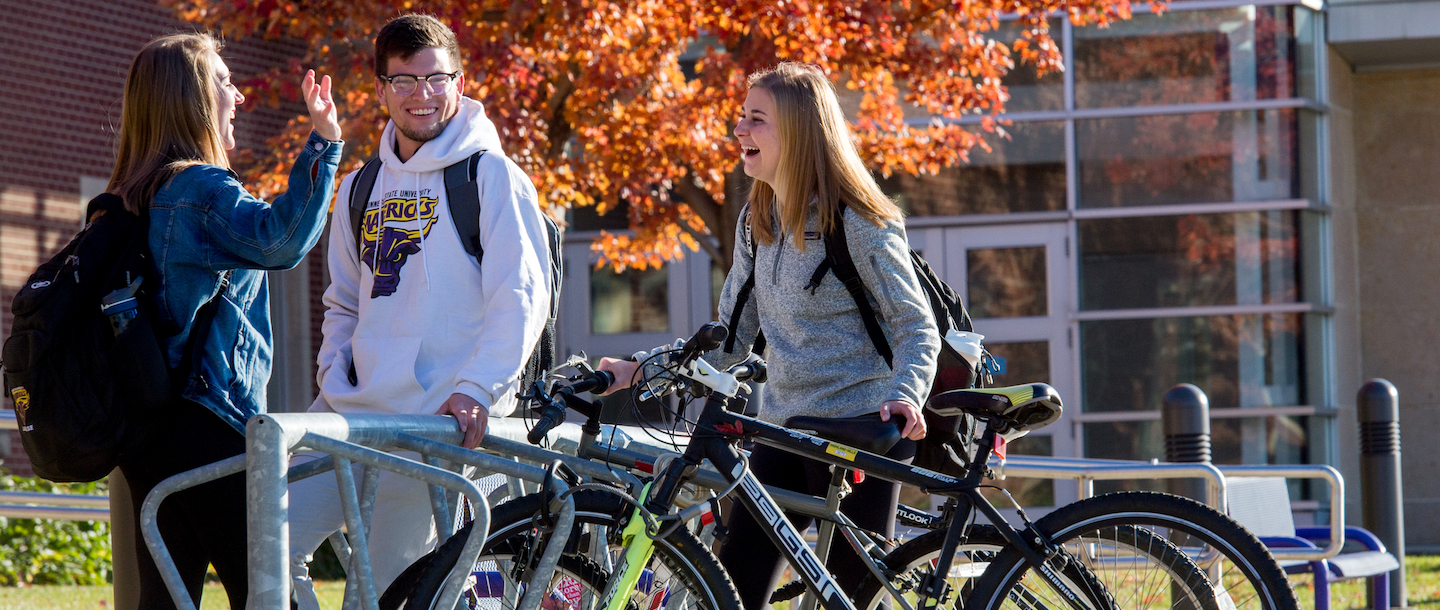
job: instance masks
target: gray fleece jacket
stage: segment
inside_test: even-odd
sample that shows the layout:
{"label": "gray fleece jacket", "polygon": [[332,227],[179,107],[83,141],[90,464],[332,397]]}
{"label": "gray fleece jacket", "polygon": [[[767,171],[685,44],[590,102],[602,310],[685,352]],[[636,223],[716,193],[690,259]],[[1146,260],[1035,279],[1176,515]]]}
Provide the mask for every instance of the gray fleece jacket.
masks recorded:
{"label": "gray fleece jacket", "polygon": [[878,412],[882,401],[901,400],[923,407],[933,380],[941,340],[929,303],[912,268],[905,230],[902,223],[888,220],[880,227],[846,208],[844,223],[850,252],[893,352],[893,371],[873,347],[852,296],[832,273],[827,273],[813,294],[804,288],[827,253],[814,206],[806,221],[805,250],[797,250],[790,236],[780,236],[777,220],[774,244],[759,244],[752,259],[746,214],[738,225],[732,266],[724,286],[718,311],[721,322],[730,321],[738,291],[753,272],[755,285],[749,302],[742,309],[732,353],[725,353],[723,347],[703,355],[706,361],[722,370],[745,359],[761,328],[768,343],[769,382],[765,384],[762,420],[778,424],[793,416],[846,417]]}

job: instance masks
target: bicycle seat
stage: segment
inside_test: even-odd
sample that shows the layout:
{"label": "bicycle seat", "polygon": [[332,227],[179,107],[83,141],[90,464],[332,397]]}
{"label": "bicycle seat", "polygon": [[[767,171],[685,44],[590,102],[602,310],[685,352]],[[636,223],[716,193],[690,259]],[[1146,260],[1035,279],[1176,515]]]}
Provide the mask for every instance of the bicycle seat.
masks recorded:
{"label": "bicycle seat", "polygon": [[802,416],[792,417],[786,421],[785,427],[878,455],[884,455],[901,440],[904,421],[904,417],[894,416],[888,422],[880,420],[878,413],[845,418],[831,418]]}
{"label": "bicycle seat", "polygon": [[963,413],[969,413],[983,420],[991,421],[998,432],[1028,431],[1041,428],[1056,421],[1063,412],[1061,398],[1053,387],[1043,383],[1033,383],[999,388],[980,388],[952,390],[931,397],[927,408],[941,416],[954,416]]}

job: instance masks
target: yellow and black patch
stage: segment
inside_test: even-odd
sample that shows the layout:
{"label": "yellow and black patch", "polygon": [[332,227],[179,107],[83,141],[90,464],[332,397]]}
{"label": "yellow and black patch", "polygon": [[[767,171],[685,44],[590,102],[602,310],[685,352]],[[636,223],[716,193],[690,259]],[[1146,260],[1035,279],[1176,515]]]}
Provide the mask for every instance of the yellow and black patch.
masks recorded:
{"label": "yellow and black patch", "polygon": [[30,398],[27,390],[23,387],[16,387],[11,390],[11,395],[14,403],[14,407],[16,414],[22,427],[25,425],[25,415],[30,403]]}

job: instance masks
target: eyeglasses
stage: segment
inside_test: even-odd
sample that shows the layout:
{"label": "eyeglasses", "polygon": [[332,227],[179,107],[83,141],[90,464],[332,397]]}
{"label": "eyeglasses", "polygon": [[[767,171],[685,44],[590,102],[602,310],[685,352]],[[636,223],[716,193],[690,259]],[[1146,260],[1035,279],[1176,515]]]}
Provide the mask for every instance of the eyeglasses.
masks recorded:
{"label": "eyeglasses", "polygon": [[409,97],[415,93],[420,80],[426,81],[428,93],[432,95],[440,95],[445,93],[450,89],[451,83],[461,75],[460,70],[452,73],[435,73],[422,78],[417,76],[403,74],[391,76],[381,75],[377,77],[385,80],[394,94],[401,97]]}

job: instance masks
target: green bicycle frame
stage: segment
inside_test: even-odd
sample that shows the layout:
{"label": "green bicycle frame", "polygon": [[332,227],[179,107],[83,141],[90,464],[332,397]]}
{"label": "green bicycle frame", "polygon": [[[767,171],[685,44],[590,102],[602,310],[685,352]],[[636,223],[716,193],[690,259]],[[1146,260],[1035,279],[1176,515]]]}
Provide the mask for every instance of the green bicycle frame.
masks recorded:
{"label": "green bicycle frame", "polygon": [[[654,540],[648,535],[640,507],[636,507],[621,534],[620,541],[625,550],[622,562],[622,567],[618,578],[612,578],[605,594],[605,610],[625,610],[628,600],[628,593],[635,590],[645,568],[653,554]],[[650,483],[646,483],[641,493],[642,506],[650,488]]]}

